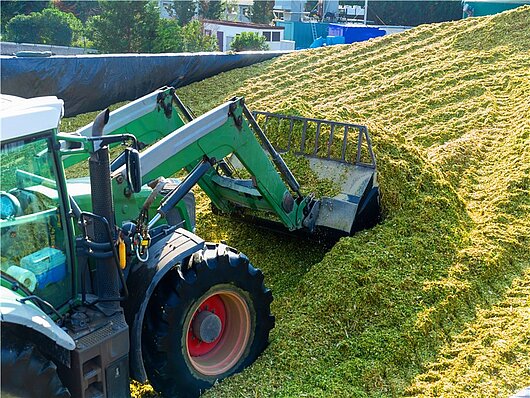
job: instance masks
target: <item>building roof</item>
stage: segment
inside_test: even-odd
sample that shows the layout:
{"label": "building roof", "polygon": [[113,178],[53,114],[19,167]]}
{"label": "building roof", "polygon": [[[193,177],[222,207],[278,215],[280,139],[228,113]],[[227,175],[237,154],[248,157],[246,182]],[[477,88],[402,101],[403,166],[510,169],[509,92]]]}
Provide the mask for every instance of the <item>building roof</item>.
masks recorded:
{"label": "building roof", "polygon": [[204,19],[203,22],[207,24],[214,24],[218,25],[238,27],[258,29],[277,30],[284,30],[284,27],[281,27],[264,24],[248,23],[231,21],[217,20],[212,20]]}

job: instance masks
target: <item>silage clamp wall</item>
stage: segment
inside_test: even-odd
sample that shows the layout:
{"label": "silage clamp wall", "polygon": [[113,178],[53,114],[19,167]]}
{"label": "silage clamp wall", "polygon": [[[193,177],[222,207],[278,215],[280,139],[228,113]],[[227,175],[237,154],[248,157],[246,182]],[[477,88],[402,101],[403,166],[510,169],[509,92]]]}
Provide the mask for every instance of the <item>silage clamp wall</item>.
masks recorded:
{"label": "silage clamp wall", "polygon": [[1,74],[1,93],[26,97],[53,95],[65,100],[65,116],[73,116],[78,114],[102,109],[114,103],[138,98],[163,86],[180,87],[232,69],[239,68],[270,59],[287,52],[283,51],[249,52],[231,54],[221,53],[144,54],[87,55],[75,56],[59,56],[30,58],[10,56],[0,56]]}

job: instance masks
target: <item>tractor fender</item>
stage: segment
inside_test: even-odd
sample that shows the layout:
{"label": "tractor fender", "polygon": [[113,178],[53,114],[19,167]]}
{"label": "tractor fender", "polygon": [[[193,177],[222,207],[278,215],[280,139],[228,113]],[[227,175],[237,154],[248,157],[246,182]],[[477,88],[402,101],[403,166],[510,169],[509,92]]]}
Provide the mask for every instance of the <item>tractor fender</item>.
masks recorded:
{"label": "tractor fender", "polygon": [[155,290],[158,284],[168,272],[194,253],[204,248],[204,240],[184,229],[180,228],[171,234],[152,245],[149,249],[149,261],[135,264],[130,271],[127,278],[127,285],[130,293],[129,297],[123,305],[126,319],[130,329],[130,351],[129,355],[130,365],[130,376],[134,379],[143,383],[147,381],[147,375],[145,370],[142,352],[142,329],[145,312],[152,294]]}
{"label": "tractor fender", "polygon": [[74,340],[62,329],[45,313],[39,308],[29,301],[23,302],[18,301],[23,297],[14,291],[0,285],[0,316],[1,322],[16,324],[30,328],[42,334],[55,342],[59,346],[70,351],[76,347]]}

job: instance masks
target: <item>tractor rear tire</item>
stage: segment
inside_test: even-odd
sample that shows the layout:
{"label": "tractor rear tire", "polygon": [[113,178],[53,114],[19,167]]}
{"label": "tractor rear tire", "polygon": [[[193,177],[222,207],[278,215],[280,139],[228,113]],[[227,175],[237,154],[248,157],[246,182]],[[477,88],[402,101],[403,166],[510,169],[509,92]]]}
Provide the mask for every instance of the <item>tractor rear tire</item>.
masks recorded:
{"label": "tractor rear tire", "polygon": [[[2,330],[1,353],[1,374],[2,380],[0,397],[11,398],[17,397],[32,398],[50,397],[59,398],[67,398],[71,396],[68,390],[63,385],[58,376],[56,365],[51,361],[45,358],[32,343],[24,341],[6,330]],[[3,323],[2,328],[7,329]]]}
{"label": "tractor rear tire", "polygon": [[[274,318],[270,313],[270,305],[273,299],[271,291],[264,286],[262,272],[252,266],[247,257],[224,245],[208,244],[204,250],[193,255],[187,267],[183,266],[182,277],[174,270],[163,279],[151,298],[144,322],[142,341],[142,347],[147,375],[154,389],[168,397],[197,397],[217,381],[239,372],[254,362],[268,344],[269,331],[274,327]],[[198,329],[203,330],[207,333],[201,336]]]}

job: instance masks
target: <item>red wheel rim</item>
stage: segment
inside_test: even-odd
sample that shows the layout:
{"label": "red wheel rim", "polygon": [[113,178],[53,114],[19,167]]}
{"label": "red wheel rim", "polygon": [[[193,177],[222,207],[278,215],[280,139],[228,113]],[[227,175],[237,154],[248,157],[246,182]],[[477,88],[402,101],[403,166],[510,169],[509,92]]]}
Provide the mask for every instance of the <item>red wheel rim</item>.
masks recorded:
{"label": "red wheel rim", "polygon": [[[251,331],[251,317],[248,305],[242,296],[233,290],[218,290],[202,297],[199,301],[199,305],[194,308],[193,315],[187,318],[186,352],[188,360],[195,370],[207,376],[218,376],[227,372],[235,366],[244,354],[250,339]],[[200,312],[206,310],[218,315],[221,322],[221,330],[218,337],[210,343],[199,341],[193,332],[193,320]]]}
{"label": "red wheel rim", "polygon": [[[213,295],[203,301],[195,312],[190,323],[188,330],[188,349],[190,357],[198,357],[206,354],[212,350],[219,342],[223,334],[224,328],[226,321],[226,310],[223,302],[219,295]],[[192,323],[196,316],[203,311],[210,311],[219,317],[221,322],[221,331],[217,339],[210,343],[204,342],[194,336]]]}

